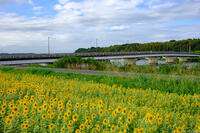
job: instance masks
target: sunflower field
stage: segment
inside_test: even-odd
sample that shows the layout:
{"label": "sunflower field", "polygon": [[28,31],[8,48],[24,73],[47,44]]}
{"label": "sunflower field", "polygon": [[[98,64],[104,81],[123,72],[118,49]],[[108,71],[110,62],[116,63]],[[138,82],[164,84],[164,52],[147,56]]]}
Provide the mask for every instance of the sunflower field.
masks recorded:
{"label": "sunflower field", "polygon": [[25,74],[18,74],[8,73],[0,71],[0,132],[30,132],[41,133],[50,132],[54,133],[67,132],[82,132],[86,133],[91,132],[131,132],[129,133],[138,132],[177,132],[200,132],[200,94],[188,95],[190,94],[180,95],[173,93],[162,92],[149,88],[125,88],[121,86],[114,85],[112,86],[90,82],[80,81],[75,79],[71,80],[56,76],[45,76],[23,73]]}

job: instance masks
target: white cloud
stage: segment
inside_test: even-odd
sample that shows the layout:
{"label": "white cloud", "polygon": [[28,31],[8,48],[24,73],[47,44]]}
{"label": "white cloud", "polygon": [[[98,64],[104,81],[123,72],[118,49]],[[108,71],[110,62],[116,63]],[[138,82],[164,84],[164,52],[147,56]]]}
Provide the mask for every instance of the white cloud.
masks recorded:
{"label": "white cloud", "polygon": [[31,9],[34,11],[34,14],[39,15],[43,14],[42,9],[44,8],[41,6],[35,6]]}
{"label": "white cloud", "polygon": [[[95,37],[100,40],[99,46],[106,46],[115,44],[126,43],[128,39],[131,42],[164,41],[174,39],[182,39],[195,37],[199,36],[200,24],[184,26],[184,25],[177,27],[167,27],[161,26],[165,23],[176,20],[193,19],[200,19],[200,0],[182,0],[181,4],[171,0],[166,1],[158,0],[86,0],[74,2],[67,0],[58,0],[58,3],[53,6],[57,13],[54,17],[37,17],[27,18],[16,14],[0,13],[0,47],[8,47],[7,51],[16,51],[16,47],[25,47],[24,52],[38,49],[37,52],[46,52],[47,37],[50,36],[57,38],[52,40],[52,44],[51,48],[56,52],[72,52],[78,48],[83,47],[90,47],[95,45]],[[43,10],[45,7],[36,6],[32,8],[35,12]],[[140,4],[144,5],[144,8],[138,8]],[[19,0],[24,2],[29,0]],[[0,0],[0,4],[1,6],[2,0]],[[16,3],[17,0],[12,0]],[[193,9],[191,10],[186,10],[187,9]]]}
{"label": "white cloud", "polygon": [[69,0],[58,0],[58,2],[62,4],[66,4]]}
{"label": "white cloud", "polygon": [[28,0],[27,3],[31,5],[34,5],[34,2],[32,0]]}
{"label": "white cloud", "polygon": [[32,9],[35,15],[39,15],[43,14],[42,9],[43,11],[43,7],[39,6],[33,6],[33,8]]}
{"label": "white cloud", "polygon": [[67,41],[65,40],[69,39],[69,35],[67,34],[55,34],[53,38],[54,39],[62,41]]}
{"label": "white cloud", "polygon": [[128,26],[122,25],[118,26],[113,26],[109,29],[114,30],[123,30],[128,28]]}
{"label": "white cloud", "polygon": [[38,11],[44,8],[40,6],[35,6],[34,5],[33,10]]}
{"label": "white cloud", "polygon": [[61,5],[60,4],[56,4],[54,7],[55,10],[59,10],[63,9]]}

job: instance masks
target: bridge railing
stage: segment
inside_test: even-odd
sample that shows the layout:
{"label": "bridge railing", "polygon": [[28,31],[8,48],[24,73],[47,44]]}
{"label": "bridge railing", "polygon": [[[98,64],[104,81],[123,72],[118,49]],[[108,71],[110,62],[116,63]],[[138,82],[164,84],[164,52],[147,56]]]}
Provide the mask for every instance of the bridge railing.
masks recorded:
{"label": "bridge railing", "polygon": [[[55,59],[60,58],[66,56],[72,56],[89,57],[93,57],[110,56],[114,56],[131,55],[136,55],[153,54],[187,54],[191,55],[192,53],[184,52],[157,52],[145,51],[143,52],[101,52],[85,53],[64,53],[48,54],[42,54],[26,55],[6,55],[0,56],[0,61],[5,60],[19,60],[36,59]],[[200,54],[193,54],[194,55],[200,55]]]}

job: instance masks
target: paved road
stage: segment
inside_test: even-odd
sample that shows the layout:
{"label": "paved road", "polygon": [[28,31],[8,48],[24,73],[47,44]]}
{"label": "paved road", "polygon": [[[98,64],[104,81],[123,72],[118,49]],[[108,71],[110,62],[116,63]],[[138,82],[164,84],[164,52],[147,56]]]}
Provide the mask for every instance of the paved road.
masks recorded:
{"label": "paved road", "polygon": [[187,78],[192,79],[190,78],[200,79],[200,76],[186,76],[174,75],[158,74],[152,74],[136,73],[123,72],[119,72],[103,71],[98,71],[84,70],[80,70],[68,69],[52,68],[46,68],[30,67],[14,66],[0,66],[3,67],[9,67],[19,69],[36,69],[51,70],[55,72],[73,73],[87,74],[90,75],[108,75],[115,76],[132,77],[140,76],[151,77],[155,77],[172,78]]}

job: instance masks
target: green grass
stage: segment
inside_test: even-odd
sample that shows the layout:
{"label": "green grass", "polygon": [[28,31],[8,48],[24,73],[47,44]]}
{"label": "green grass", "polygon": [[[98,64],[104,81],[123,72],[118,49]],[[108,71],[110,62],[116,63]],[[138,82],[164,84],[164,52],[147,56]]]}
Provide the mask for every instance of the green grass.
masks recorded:
{"label": "green grass", "polygon": [[191,53],[199,54],[200,53],[200,49],[199,51],[195,51]]}
{"label": "green grass", "polygon": [[122,86],[126,88],[141,88],[146,89],[150,88],[164,92],[182,94],[200,94],[200,79],[191,79],[185,78],[179,79],[173,78],[153,77],[149,77],[139,76],[131,78],[129,77],[114,76],[100,75],[92,75],[76,74],[70,73],[54,72],[50,70],[31,69],[25,70],[10,68],[1,68],[0,66],[0,70],[4,72],[11,73],[20,74],[27,73],[41,75],[47,75],[45,76],[51,75],[68,79],[76,79],[82,81],[88,81],[97,83],[101,83],[109,85],[113,85]]}
{"label": "green grass", "polygon": [[161,74],[178,75],[199,75],[200,77],[200,64],[195,65],[191,66],[187,66],[180,63],[180,64],[175,65],[167,64],[160,64],[159,66],[151,65],[138,66],[134,65],[129,67],[125,66],[126,67],[122,67],[122,71],[133,72],[142,73],[146,73]]}
{"label": "green grass", "polygon": [[37,64],[28,64],[27,67],[34,67],[47,68],[57,68],[52,64],[43,65]]}

